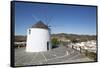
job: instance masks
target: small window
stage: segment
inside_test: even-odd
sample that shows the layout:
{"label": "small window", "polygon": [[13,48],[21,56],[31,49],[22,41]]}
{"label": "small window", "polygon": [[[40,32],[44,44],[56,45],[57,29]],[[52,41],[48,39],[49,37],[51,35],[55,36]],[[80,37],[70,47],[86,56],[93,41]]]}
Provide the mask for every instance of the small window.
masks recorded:
{"label": "small window", "polygon": [[31,30],[29,28],[29,34],[31,34]]}

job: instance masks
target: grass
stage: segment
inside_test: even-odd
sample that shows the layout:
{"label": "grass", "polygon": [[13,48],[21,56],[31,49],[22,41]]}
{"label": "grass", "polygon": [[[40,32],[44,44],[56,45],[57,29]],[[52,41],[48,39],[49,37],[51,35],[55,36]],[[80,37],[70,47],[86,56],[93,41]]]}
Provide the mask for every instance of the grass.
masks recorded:
{"label": "grass", "polygon": [[88,58],[95,60],[97,60],[97,53],[86,51],[85,54]]}

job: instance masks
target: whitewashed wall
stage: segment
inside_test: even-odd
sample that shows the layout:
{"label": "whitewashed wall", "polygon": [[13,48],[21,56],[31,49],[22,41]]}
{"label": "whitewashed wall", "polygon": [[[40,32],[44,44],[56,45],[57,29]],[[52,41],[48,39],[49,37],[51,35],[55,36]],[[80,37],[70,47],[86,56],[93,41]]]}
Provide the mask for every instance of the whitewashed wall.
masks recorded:
{"label": "whitewashed wall", "polygon": [[26,51],[29,52],[36,52],[47,51],[47,41],[50,41],[50,35],[48,30],[39,28],[30,28],[31,31],[29,35],[29,28],[27,31],[27,42]]}

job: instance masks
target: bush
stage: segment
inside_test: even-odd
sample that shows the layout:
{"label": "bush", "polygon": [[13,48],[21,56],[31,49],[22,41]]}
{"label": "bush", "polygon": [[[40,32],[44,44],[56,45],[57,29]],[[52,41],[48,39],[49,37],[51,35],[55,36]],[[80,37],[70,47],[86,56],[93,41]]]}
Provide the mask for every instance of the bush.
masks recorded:
{"label": "bush", "polygon": [[71,42],[73,43],[77,43],[79,41],[75,39],[72,39]]}
{"label": "bush", "polygon": [[57,45],[60,43],[57,38],[53,38],[51,41],[52,45],[52,48],[59,47]]}
{"label": "bush", "polygon": [[97,58],[97,54],[96,53],[87,51],[85,54],[87,54],[85,55],[91,59],[96,60]]}

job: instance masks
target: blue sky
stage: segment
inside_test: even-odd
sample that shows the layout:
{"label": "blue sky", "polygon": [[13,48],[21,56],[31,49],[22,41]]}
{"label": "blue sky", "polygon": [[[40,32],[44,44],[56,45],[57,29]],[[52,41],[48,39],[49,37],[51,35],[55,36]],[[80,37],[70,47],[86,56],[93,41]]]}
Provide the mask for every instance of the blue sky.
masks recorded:
{"label": "blue sky", "polygon": [[32,3],[28,3],[16,2],[15,7],[15,34],[18,35],[26,35],[27,31],[27,29],[31,27],[33,25],[38,21],[41,20],[46,24],[48,23],[51,27],[51,32],[54,33],[61,33],[76,34],[94,35],[96,35],[96,7],[84,6],[78,6],[72,5],[74,6],[68,5],[62,5],[46,4]]}

